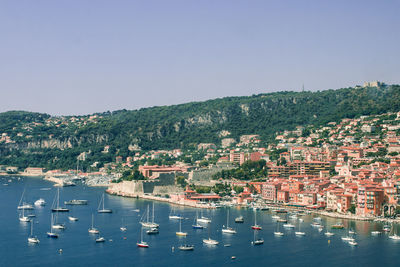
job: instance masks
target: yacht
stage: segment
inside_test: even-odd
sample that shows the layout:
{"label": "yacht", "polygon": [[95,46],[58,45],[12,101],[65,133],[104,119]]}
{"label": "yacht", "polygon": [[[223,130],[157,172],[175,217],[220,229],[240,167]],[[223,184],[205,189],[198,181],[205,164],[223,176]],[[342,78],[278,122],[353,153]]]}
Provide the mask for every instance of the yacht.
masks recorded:
{"label": "yacht", "polygon": [[211,229],[211,223],[208,228],[208,239],[203,239],[203,243],[209,245],[217,245],[220,243],[217,240],[211,239],[210,235]]}
{"label": "yacht", "polygon": [[[104,192],[101,199],[101,200],[98,207],[98,213],[112,213],[112,210],[110,209],[105,209],[104,204],[105,201],[104,196]],[[102,205],[102,209],[100,209],[101,203]]]}
{"label": "yacht", "polygon": [[288,228],[295,228],[295,225],[288,223],[284,224],[283,223],[283,227]]}
{"label": "yacht", "polygon": [[372,230],[371,235],[379,235],[382,233],[379,231],[373,231]]}
{"label": "yacht", "polygon": [[334,229],[343,229],[344,227],[345,226],[341,223],[338,223],[334,225],[333,224],[331,228]]}
{"label": "yacht", "polygon": [[396,240],[400,240],[400,236],[399,236],[395,234],[388,237],[391,239]]}
{"label": "yacht", "polygon": [[189,245],[186,244],[182,245],[178,247],[180,249],[178,250],[187,251],[193,251],[194,249],[194,245]]}
{"label": "yacht", "polygon": [[236,230],[230,227],[229,226],[229,210],[228,208],[227,215],[227,223],[226,227],[222,229],[223,234],[224,233],[231,234],[235,234],[237,233]]}
{"label": "yacht", "polygon": [[22,214],[20,215],[19,220],[22,222],[30,222],[30,218],[27,216],[25,216],[25,209],[23,207],[22,211]]}
{"label": "yacht", "polygon": [[64,200],[64,204],[67,205],[86,205],[88,204],[88,200],[83,200],[71,199],[73,200],[65,201]]}
{"label": "yacht", "polygon": [[154,234],[158,234],[159,233],[159,229],[157,228],[152,228],[146,231],[146,233],[150,235]]}
{"label": "yacht", "polygon": [[279,222],[277,222],[277,229],[274,233],[275,236],[283,236],[284,234],[283,233],[279,231]]}
{"label": "yacht", "polygon": [[352,241],[355,241],[354,238],[353,238],[349,236],[344,236],[340,238],[344,241],[350,241],[348,242]]}
{"label": "yacht", "polygon": [[298,236],[304,236],[305,234],[305,232],[302,232],[301,229],[301,222],[299,222],[299,227],[298,231],[295,232],[295,235]]}
{"label": "yacht", "polygon": [[349,241],[348,243],[352,246],[356,246],[359,244],[353,240],[354,241]]}
{"label": "yacht", "polygon": [[52,233],[53,225],[53,214],[51,214],[51,223],[50,230],[51,231],[47,232],[47,236],[51,238],[58,238],[58,234],[53,232]]}
{"label": "yacht", "polygon": [[46,202],[43,198],[39,198],[41,199],[36,200],[34,203],[35,206],[45,206]]}
{"label": "yacht", "polygon": [[28,238],[28,242],[30,243],[34,243],[36,244],[40,242],[39,239],[35,236],[33,236],[33,225],[34,221],[32,219],[31,224],[31,233],[29,237]]}
{"label": "yacht", "polygon": [[71,221],[78,221],[78,218],[76,217],[70,216],[67,218]]}
{"label": "yacht", "polygon": [[240,216],[235,218],[235,223],[244,223],[244,219],[243,216]]}
{"label": "yacht", "polygon": [[324,233],[325,235],[329,237],[334,235],[334,233],[328,231]]}
{"label": "yacht", "polygon": [[159,226],[159,224],[155,223],[154,220],[154,202],[153,202],[152,219],[151,223],[149,220],[149,205],[147,208],[147,213],[146,220],[144,220],[145,213],[144,215],[143,215],[141,220],[140,223],[143,227],[150,228],[158,228]]}
{"label": "yacht", "polygon": [[65,225],[61,223],[58,222],[58,212],[55,217],[55,223],[53,222],[52,228],[55,229],[63,230],[65,229]]}
{"label": "yacht", "polygon": [[254,231],[254,240],[252,241],[252,245],[262,245],[264,242],[265,241],[261,238],[256,238],[257,232],[259,231]]}
{"label": "yacht", "polygon": [[92,234],[98,234],[99,232],[99,230],[98,229],[94,227],[94,216],[92,213],[92,223],[91,228],[88,229],[88,232]]}
{"label": "yacht", "polygon": [[105,238],[103,237],[99,237],[97,238],[96,238],[95,242],[98,243],[105,242]]}
{"label": "yacht", "polygon": [[127,231],[127,228],[125,227],[120,227],[120,230],[123,232]]}
{"label": "yacht", "polygon": [[24,202],[23,201],[25,190],[24,188],[24,190],[18,205],[17,208],[19,210],[25,209],[26,210],[30,210],[34,209],[33,205],[28,203]]}
{"label": "yacht", "polygon": [[[56,200],[57,200],[56,203],[56,207],[55,207],[52,208],[52,212],[69,212],[69,209],[68,209],[64,207],[60,207],[59,204],[59,188],[57,189]],[[53,201],[53,205],[54,207],[54,202]]]}
{"label": "yacht", "polygon": [[64,224],[58,223],[55,224],[51,227],[54,229],[64,230],[66,228]]}
{"label": "yacht", "polygon": [[170,219],[176,219],[180,220],[184,218],[183,217],[179,215],[175,214],[175,208],[173,208],[170,213],[169,218]]}
{"label": "yacht", "polygon": [[203,243],[209,245],[217,245],[220,243],[216,240],[214,240],[210,238],[206,239],[203,239]]}
{"label": "yacht", "polygon": [[198,218],[197,222],[207,223],[211,223],[211,219],[207,217],[203,216],[203,210],[201,210],[201,216],[202,217]]}

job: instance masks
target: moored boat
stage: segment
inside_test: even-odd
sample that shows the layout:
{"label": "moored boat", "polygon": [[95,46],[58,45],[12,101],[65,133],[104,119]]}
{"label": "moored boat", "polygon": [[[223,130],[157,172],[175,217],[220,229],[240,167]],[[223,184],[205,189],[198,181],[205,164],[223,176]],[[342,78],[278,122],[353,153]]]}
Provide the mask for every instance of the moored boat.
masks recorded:
{"label": "moored boat", "polygon": [[236,230],[230,227],[229,226],[229,210],[228,208],[227,215],[227,223],[226,228],[225,226],[222,230],[223,233],[231,234],[235,234],[237,233]]}
{"label": "moored boat", "polygon": [[194,249],[194,245],[189,245],[185,244],[178,247],[178,248],[183,251],[193,251]]}
{"label": "moored boat", "polygon": [[333,227],[330,228],[335,229],[343,229],[344,227],[344,225],[342,223],[338,223],[331,226]]}
{"label": "moored boat", "polygon": [[[105,197],[103,192],[101,200],[98,207],[98,213],[112,213],[112,210],[110,209],[106,209],[105,206]],[[102,203],[102,208],[100,208],[100,207]]]}
{"label": "moored boat", "polygon": [[91,226],[88,230],[89,233],[92,234],[98,234],[99,232],[99,230],[98,229],[94,227],[94,216],[92,213],[92,222]]}
{"label": "moored boat", "polygon": [[67,218],[71,221],[78,221],[78,218],[76,217],[70,216]]}
{"label": "moored boat", "polygon": [[88,204],[88,200],[84,200],[72,199],[73,200],[65,201],[64,200],[64,204],[67,205],[86,205]]}
{"label": "moored boat", "polygon": [[243,216],[240,216],[235,218],[235,223],[244,223],[244,219]]}
{"label": "moored boat", "polygon": [[159,232],[158,228],[152,228],[146,231],[146,233],[150,235],[156,234],[160,233]]}
{"label": "moored boat", "polygon": [[43,198],[39,198],[41,199],[36,200],[34,203],[35,206],[45,206],[46,202]]}
{"label": "moored boat", "polygon": [[99,237],[95,239],[95,241],[96,243],[100,243],[105,242],[105,238],[103,237]]}
{"label": "moored boat", "polygon": [[34,221],[32,219],[31,224],[31,232],[29,238],[28,236],[28,241],[29,243],[33,243],[38,244],[40,242],[39,239],[35,236],[33,236],[33,225]]}

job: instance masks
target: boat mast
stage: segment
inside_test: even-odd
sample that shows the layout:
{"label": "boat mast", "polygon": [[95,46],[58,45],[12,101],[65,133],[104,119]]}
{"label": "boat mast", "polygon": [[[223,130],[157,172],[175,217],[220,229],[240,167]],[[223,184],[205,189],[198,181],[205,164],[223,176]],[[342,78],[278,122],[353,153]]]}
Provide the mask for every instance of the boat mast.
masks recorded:
{"label": "boat mast", "polygon": [[58,187],[57,194],[57,210],[59,207],[59,189]]}
{"label": "boat mast", "polygon": [[152,216],[152,223],[154,223],[154,201],[153,203]]}
{"label": "boat mast", "polygon": [[149,206],[148,204],[147,211],[147,223],[149,223]]}

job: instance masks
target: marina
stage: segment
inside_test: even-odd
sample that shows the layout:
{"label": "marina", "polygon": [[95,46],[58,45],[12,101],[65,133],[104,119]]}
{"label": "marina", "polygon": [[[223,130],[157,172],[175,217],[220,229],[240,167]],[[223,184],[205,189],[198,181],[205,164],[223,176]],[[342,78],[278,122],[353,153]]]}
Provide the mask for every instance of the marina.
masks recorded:
{"label": "marina", "polygon": [[[221,265],[231,260],[233,254],[235,258],[235,263],[240,265],[249,262],[257,264],[288,264],[292,262],[310,266],[319,266],[329,258],[342,266],[352,266],[347,262],[349,258],[366,265],[378,264],[378,260],[372,256],[377,250],[384,255],[383,261],[389,267],[394,260],[394,251],[400,250],[400,242],[388,237],[397,234],[397,225],[393,223],[391,232],[383,233],[384,223],[378,222],[343,220],[322,216],[317,220],[313,214],[302,215],[302,222],[291,217],[291,223],[296,226],[296,231],[306,233],[300,239],[291,228],[283,228],[283,224],[272,218],[276,212],[241,208],[197,209],[189,207],[176,207],[163,202],[156,202],[139,199],[118,197],[106,194],[104,196],[108,208],[113,210],[112,214],[97,213],[98,201],[102,198],[103,188],[91,188],[78,183],[75,187],[60,187],[60,196],[65,199],[88,199],[88,205],[71,205],[71,212],[79,221],[71,221],[66,213],[58,213],[58,222],[65,223],[66,229],[52,229],[51,222],[56,222],[50,206],[38,206],[30,212],[36,215],[33,225],[18,221],[20,210],[18,212],[10,200],[17,204],[26,185],[28,202],[41,198],[50,203],[57,193],[57,187],[50,190],[41,190],[41,188],[50,188],[49,183],[40,179],[24,178],[11,186],[1,188],[1,207],[4,211],[0,224],[10,225],[9,234],[15,237],[0,240],[1,246],[13,248],[0,263],[6,266],[12,262],[21,266],[34,264],[40,262],[42,266],[60,265],[71,266],[78,259],[83,264],[111,264],[118,262],[118,266],[131,266],[131,257],[135,257],[135,263],[144,266],[162,266],[194,261],[187,257],[196,257],[192,266]],[[143,215],[148,216],[151,224],[154,210],[158,226],[157,234],[145,233],[153,228],[143,229],[143,239],[140,238],[141,230],[140,220]],[[236,235],[222,234],[222,227],[229,226],[234,219],[243,216],[244,223],[235,224]],[[213,224],[199,222],[205,229],[192,229],[193,221],[202,216],[211,220]],[[354,240],[343,241],[342,237],[349,235],[349,228],[357,234]],[[94,218],[93,227],[100,229],[101,233],[88,234],[88,229],[92,224],[92,213]],[[169,220],[172,209],[184,218],[179,220]],[[325,227],[326,231],[319,232],[310,223],[316,222]],[[40,243],[27,242],[27,238],[31,236],[31,230]],[[181,222],[181,232],[188,232],[186,237],[175,236]],[[306,252],[310,249],[318,249],[320,255],[311,256]],[[257,224],[262,227],[262,231],[252,230],[251,226],[255,224],[255,211]],[[298,250],[297,255],[287,255],[282,251]],[[333,229],[329,226],[343,225],[344,229]],[[282,236],[275,236],[278,224]],[[138,248],[139,244],[149,247],[145,251]],[[265,252],[276,257],[264,257]],[[124,230],[120,230],[122,217]],[[153,259],[157,259],[157,263],[151,264]]]}

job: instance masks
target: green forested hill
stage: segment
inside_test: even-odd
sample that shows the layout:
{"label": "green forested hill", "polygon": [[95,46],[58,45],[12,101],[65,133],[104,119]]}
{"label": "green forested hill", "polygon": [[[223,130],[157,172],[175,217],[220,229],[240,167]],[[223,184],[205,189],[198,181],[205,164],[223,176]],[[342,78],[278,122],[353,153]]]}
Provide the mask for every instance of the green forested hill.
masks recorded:
{"label": "green forested hill", "polygon": [[[229,137],[237,138],[244,134],[259,134],[264,142],[270,140],[277,131],[293,129],[295,126],[312,124],[316,126],[332,121],[364,115],[371,115],[400,110],[400,86],[393,85],[382,88],[348,88],[315,92],[281,92],[241,97],[229,97],[201,102],[196,102],[178,105],[146,108],[131,111],[123,110],[95,115],[102,116],[96,122],[78,123],[71,121],[71,117],[60,118],[42,114],[23,112],[12,112],[0,113],[0,133],[5,132],[15,140],[15,144],[0,143],[0,164],[26,165],[27,160],[23,164],[17,162],[16,153],[31,151],[34,146],[34,152],[42,158],[37,160],[30,154],[30,160],[36,161],[36,165],[66,167],[65,165],[75,164],[76,157],[80,152],[91,150],[93,157],[91,161],[99,160],[101,148],[109,144],[114,157],[117,153],[123,156],[129,155],[128,146],[136,144],[144,150],[159,149],[184,148],[200,142],[212,142],[220,145],[220,131],[225,130],[230,132]],[[64,164],[54,163],[53,157],[65,157]],[[17,135],[19,131],[30,135],[29,139]],[[90,116],[80,116],[81,121],[87,120]],[[64,121],[64,123],[44,123],[50,121]],[[111,156],[102,160],[111,160]]]}

